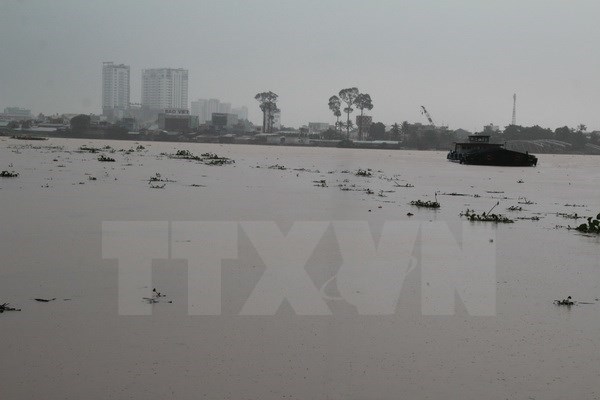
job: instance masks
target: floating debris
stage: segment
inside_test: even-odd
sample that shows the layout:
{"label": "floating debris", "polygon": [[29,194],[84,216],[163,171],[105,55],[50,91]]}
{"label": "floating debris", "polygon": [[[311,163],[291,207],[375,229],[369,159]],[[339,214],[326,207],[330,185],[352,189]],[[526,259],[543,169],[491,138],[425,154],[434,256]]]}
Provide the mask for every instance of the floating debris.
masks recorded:
{"label": "floating debris", "polygon": [[600,214],[598,214],[595,219],[591,217],[587,217],[587,223],[582,224],[575,228],[578,231],[584,233],[600,234]]}
{"label": "floating debris", "polygon": [[172,183],[175,182],[175,181],[164,178],[163,179],[160,173],[155,173],[155,176],[150,177],[149,182],[149,183],[154,182],[168,182]]}
{"label": "floating debris", "polygon": [[177,150],[175,154],[171,154],[161,153],[161,155],[166,155],[171,158],[182,159],[193,160],[200,161],[201,159],[200,157],[196,156],[191,152],[188,150]]}
{"label": "floating debris", "polygon": [[201,155],[204,157],[201,161],[206,165],[222,165],[235,163],[235,161],[231,159],[224,157],[217,156],[216,154],[209,153],[205,153]]}
{"label": "floating debris", "polygon": [[563,206],[572,207],[587,207],[586,205],[570,204],[566,204]]}
{"label": "floating debris", "polygon": [[560,216],[564,218],[577,220],[578,219],[585,218],[587,217],[579,215],[576,213],[570,213],[572,214],[566,213],[558,213],[557,211],[556,216]]}
{"label": "floating debris", "polygon": [[506,223],[514,223],[514,221],[505,216],[500,214],[496,214],[484,213],[478,214],[473,210],[468,209],[458,215],[466,217],[471,221],[485,222]]}
{"label": "floating debris", "polygon": [[507,210],[510,211],[523,211],[523,208],[519,206],[513,206],[515,205],[508,207]]}
{"label": "floating debris", "polygon": [[98,161],[101,162],[115,162],[115,159],[104,155],[100,155],[98,158]]}
{"label": "floating debris", "polygon": [[48,299],[40,298],[36,298],[33,300],[40,302],[50,302],[56,300],[56,298]]}
{"label": "floating debris", "polygon": [[451,193],[440,193],[440,195],[449,196],[464,196],[471,197],[472,195],[464,193],[461,193],[453,192]]}
{"label": "floating debris", "polygon": [[356,176],[369,177],[371,177],[372,176],[371,169],[364,170],[360,169],[358,169],[355,173]]}
{"label": "floating debris", "polygon": [[149,187],[152,189],[164,189],[166,187],[166,183],[161,184],[163,185],[157,184],[153,184],[151,182]]}
{"label": "floating debris", "polygon": [[396,187],[413,188],[414,188],[414,185],[409,183],[407,183],[403,185],[402,185],[397,182],[395,182],[394,185]]}
{"label": "floating debris", "polygon": [[569,306],[569,307],[575,304],[574,300],[573,302],[571,296],[569,296],[565,299],[561,300],[554,300],[554,304],[561,306]]}
{"label": "floating debris", "polygon": [[523,204],[528,205],[537,204],[532,201],[529,200],[525,197],[519,197],[518,205],[519,204]]}
{"label": "floating debris", "polygon": [[19,174],[17,172],[4,170],[1,172],[0,173],[0,177],[7,178],[14,178],[19,176]]}
{"label": "floating debris", "polygon": [[327,187],[326,180],[315,180],[314,182],[313,180],[314,186],[319,187]]}
{"label": "floating debris", "polygon": [[275,165],[268,166],[268,169],[284,170],[288,170],[287,169],[285,166],[277,164],[273,164]]}
{"label": "floating debris", "polygon": [[21,311],[21,309],[14,308],[9,305],[11,303],[2,303],[4,304],[0,304],[0,313],[2,313],[6,311]]}
{"label": "floating debris", "polygon": [[439,208],[441,207],[439,202],[435,201],[431,201],[415,200],[416,201],[411,201],[410,204],[414,206],[428,208]]}
{"label": "floating debris", "polygon": [[[156,288],[153,288],[152,295],[152,297],[144,297],[143,300],[150,304],[156,304],[161,302],[160,298],[165,298],[166,296],[167,295],[160,293],[162,292],[158,292]],[[167,303],[174,303],[171,301],[164,301]]]}
{"label": "floating debris", "polygon": [[101,151],[101,149],[92,147],[85,146],[81,146],[79,149],[79,151],[84,152],[93,153],[97,153]]}
{"label": "floating debris", "polygon": [[178,150],[175,154],[171,154],[161,153],[161,155],[176,159],[181,159],[197,161],[201,162],[207,165],[218,165],[231,164],[235,162],[234,160],[224,157],[219,156],[213,153],[204,153],[199,156],[194,155],[193,153],[188,150]]}
{"label": "floating debris", "polygon": [[11,136],[12,139],[23,140],[35,140],[39,141],[48,140],[48,138],[46,137],[37,136],[25,135],[15,135]]}

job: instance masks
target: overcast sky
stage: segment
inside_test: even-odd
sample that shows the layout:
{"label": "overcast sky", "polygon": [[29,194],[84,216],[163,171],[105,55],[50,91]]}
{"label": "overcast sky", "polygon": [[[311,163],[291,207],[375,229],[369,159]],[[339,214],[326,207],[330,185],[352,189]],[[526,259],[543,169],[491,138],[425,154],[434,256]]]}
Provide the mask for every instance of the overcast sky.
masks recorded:
{"label": "overcast sky", "polygon": [[20,106],[44,113],[68,112],[101,113],[101,62],[110,61],[131,65],[132,102],[140,101],[141,68],[182,67],[189,70],[189,100],[215,97],[250,109],[250,120],[261,121],[254,94],[269,89],[279,94],[283,125],[296,126],[312,121],[335,121],[327,106],[328,98],[343,88],[356,86],[374,99],[373,119],[388,124],[401,121],[426,122],[418,107],[425,105],[437,123],[476,131],[489,122],[503,126],[511,122],[513,92],[517,93],[517,123],[524,125],[538,124],[547,127],[587,124],[589,130],[600,129],[600,1],[596,0],[408,0],[296,0],[190,0],[101,0],[0,0],[0,107]]}

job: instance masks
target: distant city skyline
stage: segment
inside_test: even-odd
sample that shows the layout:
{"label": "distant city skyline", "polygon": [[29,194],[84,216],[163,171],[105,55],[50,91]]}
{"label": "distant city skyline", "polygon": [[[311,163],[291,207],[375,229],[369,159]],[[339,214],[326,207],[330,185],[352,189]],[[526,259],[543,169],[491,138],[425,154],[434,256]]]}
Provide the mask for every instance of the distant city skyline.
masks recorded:
{"label": "distant city skyline", "polygon": [[[420,113],[420,105],[425,105],[437,123],[476,131],[490,123],[503,127],[511,123],[514,92],[518,95],[517,124],[554,127],[586,124],[589,130],[600,130],[600,55],[596,49],[600,39],[600,26],[595,19],[600,13],[600,2],[589,0],[573,2],[546,0],[487,2],[464,0],[448,2],[399,1],[359,2],[355,0],[318,2],[285,2],[266,0],[256,3],[227,1],[215,2],[183,0],[174,4],[153,0],[142,3],[107,0],[101,3],[60,0],[52,2],[41,0],[15,1],[3,1],[0,16],[0,52],[5,55],[0,60],[0,108],[18,106],[40,113],[100,113],[102,108],[102,83],[98,76],[98,67],[105,60],[130,66],[130,102],[141,102],[141,71],[148,68],[170,66],[189,70],[189,99],[222,98],[233,104],[247,104],[251,122],[260,123],[261,114],[253,95],[270,90],[278,94],[286,126],[299,126],[311,121],[335,122],[326,100],[341,89],[354,86],[371,95],[375,107],[369,113],[375,122],[428,122]],[[346,26],[360,20],[361,34],[348,36]]]}

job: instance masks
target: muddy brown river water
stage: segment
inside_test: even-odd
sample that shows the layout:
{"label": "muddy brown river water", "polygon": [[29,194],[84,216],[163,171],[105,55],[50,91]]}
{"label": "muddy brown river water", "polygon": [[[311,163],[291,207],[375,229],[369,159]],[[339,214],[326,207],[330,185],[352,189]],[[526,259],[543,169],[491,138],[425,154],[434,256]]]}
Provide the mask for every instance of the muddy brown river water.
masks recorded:
{"label": "muddy brown river water", "polygon": [[[55,139],[38,142],[0,138],[0,170],[17,171],[17,178],[0,178],[0,303],[8,302],[23,311],[0,313],[0,399],[418,399],[600,399],[600,238],[565,229],[583,222],[556,213],[590,216],[600,214],[600,157],[541,154],[536,168],[478,167],[448,163],[443,152],[384,151],[325,148],[162,143],[140,143],[146,148],[129,154],[117,150],[136,149],[134,142]],[[234,236],[201,236],[196,244],[203,249],[194,260],[216,260],[219,278],[200,276],[197,310],[192,307],[188,265],[181,252],[194,238],[181,222],[210,222],[234,229]],[[149,256],[151,281],[130,273],[132,285],[123,284],[118,270],[127,262],[113,258],[107,244]],[[447,254],[459,256],[464,250],[465,278],[471,286],[435,301],[445,285]],[[215,166],[163,156],[184,148],[198,155],[207,151],[236,160],[232,165]],[[154,222],[165,239],[146,238],[147,230],[120,235],[105,227],[108,221],[124,223]],[[468,208],[482,212],[492,210],[514,219],[512,224],[468,223],[459,214]],[[389,254],[380,266],[372,257],[348,266],[368,252],[369,234],[376,243],[389,243]],[[98,162],[96,154],[77,151],[83,145],[114,148],[114,163]],[[436,210],[410,206],[412,200],[436,200],[442,205]],[[563,308],[552,303],[569,295],[583,304]],[[145,302],[153,287],[167,295],[154,305]],[[147,180],[158,172],[166,187],[153,189]],[[298,235],[286,242],[266,231],[275,227],[281,235]],[[456,238],[456,250],[444,247],[447,235]],[[221,305],[206,300],[207,293],[217,293]],[[371,177],[355,176],[358,169],[370,169]],[[402,274],[385,266],[398,260]],[[471,244],[482,250],[470,253]],[[34,298],[57,299],[44,303]]]}

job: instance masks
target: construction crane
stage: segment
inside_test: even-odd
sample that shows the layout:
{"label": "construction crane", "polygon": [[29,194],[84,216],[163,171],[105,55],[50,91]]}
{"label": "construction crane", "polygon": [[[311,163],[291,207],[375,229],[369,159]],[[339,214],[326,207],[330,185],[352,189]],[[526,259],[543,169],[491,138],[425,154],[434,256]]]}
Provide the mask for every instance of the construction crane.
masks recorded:
{"label": "construction crane", "polygon": [[434,127],[435,127],[434,121],[433,120],[429,113],[426,109],[425,106],[421,106],[422,111],[421,113],[425,115],[427,118],[430,124]]}
{"label": "construction crane", "polygon": [[512,119],[511,123],[512,125],[516,125],[516,103],[517,97],[516,92],[513,96],[513,106]]}

